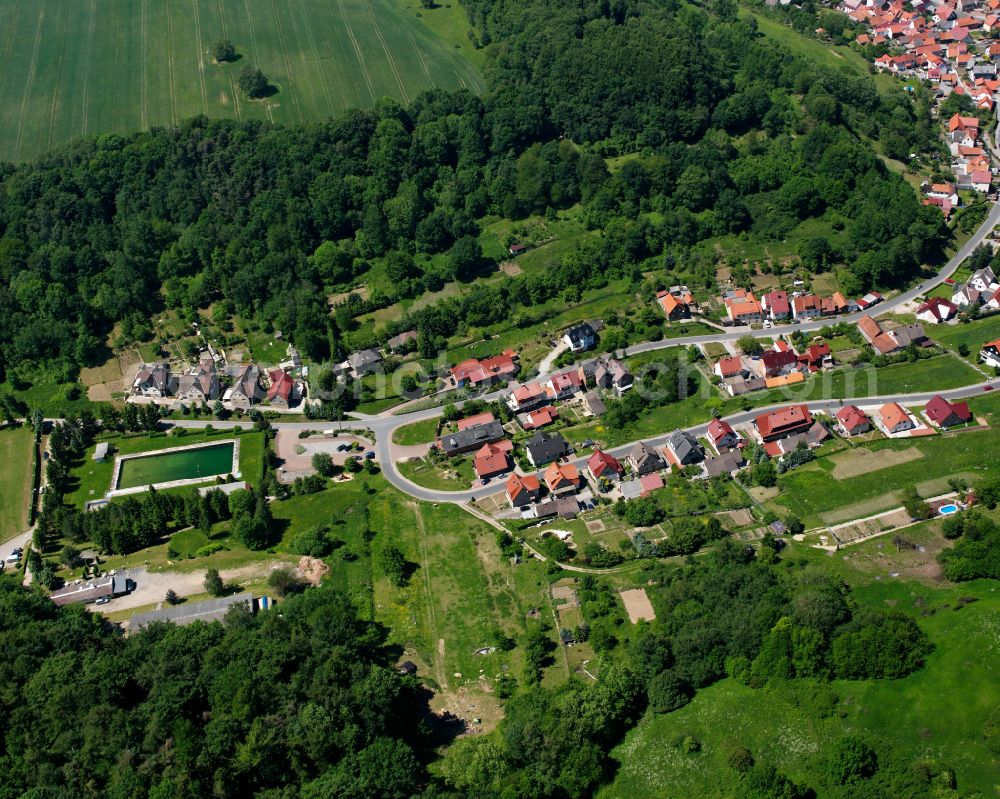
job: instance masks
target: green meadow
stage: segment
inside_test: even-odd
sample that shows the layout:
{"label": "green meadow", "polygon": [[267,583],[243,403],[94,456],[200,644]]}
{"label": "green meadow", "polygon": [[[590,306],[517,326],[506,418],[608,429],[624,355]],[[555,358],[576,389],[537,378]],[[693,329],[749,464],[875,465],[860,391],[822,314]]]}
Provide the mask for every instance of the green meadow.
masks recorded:
{"label": "green meadow", "polygon": [[[5,79],[0,85],[0,160],[23,161],[77,136],[133,131],[174,124],[196,115],[289,123],[323,120],[352,108],[371,106],[383,96],[407,103],[429,88],[482,90],[482,77],[466,55],[468,40],[452,9],[418,10],[394,0],[163,0],[81,0],[74,2],[0,0],[0,63]],[[278,91],[263,101],[249,101],[237,89],[238,72],[249,63],[260,68]],[[211,46],[222,37],[233,41],[240,59],[224,65],[213,62]]]}

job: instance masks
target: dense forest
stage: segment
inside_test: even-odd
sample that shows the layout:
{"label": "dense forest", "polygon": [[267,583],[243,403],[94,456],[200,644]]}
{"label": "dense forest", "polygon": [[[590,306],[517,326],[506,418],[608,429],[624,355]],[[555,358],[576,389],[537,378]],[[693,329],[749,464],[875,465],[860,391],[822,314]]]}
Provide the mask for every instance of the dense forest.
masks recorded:
{"label": "dense forest", "polygon": [[[507,318],[512,309],[544,302],[571,286],[581,290],[640,273],[644,263],[684,269],[675,253],[712,236],[742,233],[778,239],[802,220],[834,210],[846,244],[809,243],[814,268],[836,268],[845,293],[900,283],[937,253],[947,233],[937,212],[921,206],[904,180],[886,169],[863,137],[897,137],[915,153],[940,147],[922,107],[900,92],[882,95],[868,76],[813,65],[758,35],[753,18],[739,18],[731,2],[719,2],[711,12],[668,2],[538,2],[472,2],[468,8],[483,41],[491,42],[487,72],[492,88],[484,97],[436,91],[422,95],[405,108],[389,101],[323,124],[288,127],[195,118],[176,128],[79,140],[34,163],[0,166],[0,369],[25,382],[45,367],[58,379],[71,379],[78,367],[105,359],[107,334],[120,323],[118,342],[150,335],[150,316],[165,306],[193,311],[210,305],[285,332],[312,359],[341,354],[354,315],[479,273],[483,259],[476,237],[484,215],[516,218],[581,204],[586,225],[602,234],[544,273],[482,287],[394,322],[386,334],[416,323],[425,353],[433,352],[462,320],[479,325]],[[322,290],[346,286],[378,266],[389,276],[396,296],[353,297],[329,315]],[[613,171],[604,157],[633,154]]]}

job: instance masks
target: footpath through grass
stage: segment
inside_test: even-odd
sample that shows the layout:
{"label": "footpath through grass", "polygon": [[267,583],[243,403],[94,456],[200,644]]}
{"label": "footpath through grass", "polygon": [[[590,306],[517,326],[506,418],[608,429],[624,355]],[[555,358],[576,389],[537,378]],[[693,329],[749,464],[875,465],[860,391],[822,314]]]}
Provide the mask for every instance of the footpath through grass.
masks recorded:
{"label": "footpath through grass", "polygon": [[26,530],[28,525],[28,515],[31,498],[34,436],[30,429],[22,427],[0,430],[0,541],[4,541],[13,536]]}

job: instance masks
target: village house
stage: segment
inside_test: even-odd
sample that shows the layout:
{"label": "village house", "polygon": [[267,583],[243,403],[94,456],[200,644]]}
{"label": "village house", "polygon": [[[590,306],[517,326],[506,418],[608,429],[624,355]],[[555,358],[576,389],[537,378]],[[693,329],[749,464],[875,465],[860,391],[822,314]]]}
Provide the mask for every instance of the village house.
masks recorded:
{"label": "village house", "polygon": [[957,306],[948,300],[941,297],[932,297],[918,307],[916,313],[916,318],[922,322],[930,324],[939,324],[947,321],[953,317],[957,312]]}
{"label": "village house", "polygon": [[597,448],[588,459],[587,465],[590,472],[595,481],[599,481],[602,478],[613,480],[619,480],[624,473],[624,469],[621,463],[614,457]]}
{"label": "village house", "polygon": [[481,359],[470,358],[456,365],[450,370],[452,378],[456,387],[464,387],[468,386],[476,388],[510,380],[515,376],[519,368],[515,352],[509,350],[499,355]]}
{"label": "village house", "polygon": [[793,434],[806,432],[813,425],[813,419],[806,405],[793,405],[757,416],[753,421],[761,440],[765,443],[777,440]]}
{"label": "village house", "polygon": [[560,400],[567,399],[571,397],[583,388],[584,381],[579,371],[574,369],[555,374],[546,383],[548,393],[550,398],[554,400]]}
{"label": "village house", "polygon": [[181,375],[178,380],[176,395],[179,400],[187,402],[205,402],[219,398],[219,380],[214,361],[209,357],[200,360],[197,368],[188,373]]}
{"label": "village house", "polygon": [[494,420],[489,422],[470,426],[456,432],[443,435],[437,440],[437,445],[445,455],[452,456],[480,449],[485,444],[497,442],[504,438],[504,432],[501,422]]}
{"label": "village house", "polygon": [[774,290],[761,296],[761,306],[767,312],[767,316],[773,321],[780,321],[788,318],[791,312],[791,308],[788,298],[787,292],[780,290]]}
{"label": "village house", "polygon": [[714,365],[713,370],[721,379],[726,380],[736,377],[748,377],[749,371],[740,356],[733,355],[719,359]]}
{"label": "village house", "polygon": [[643,442],[637,442],[632,448],[628,458],[636,475],[640,476],[659,471],[666,468],[667,464],[655,448]]}
{"label": "village house", "polygon": [[287,409],[292,406],[298,398],[293,378],[281,369],[274,369],[269,372],[270,385],[265,396],[265,400],[271,407]]}
{"label": "village house", "polygon": [[546,469],[543,476],[549,493],[556,495],[576,492],[581,486],[582,480],[576,466],[572,464],[561,464],[553,461]]}
{"label": "village house", "polygon": [[382,355],[377,349],[365,349],[350,354],[347,361],[350,372],[355,379],[360,378],[368,374],[378,371],[382,363]]}
{"label": "village house", "polygon": [[983,345],[980,351],[980,360],[984,363],[996,369],[1000,369],[1000,339],[996,339]]}
{"label": "village house", "polygon": [[688,304],[667,290],[663,290],[657,293],[656,297],[667,319],[671,321],[690,318],[691,314]]}
{"label": "village house", "polygon": [[613,390],[617,396],[621,396],[634,385],[634,377],[620,361],[611,357],[608,357],[587,362],[582,365],[580,371],[585,383],[601,388]]}
{"label": "village house", "polygon": [[882,425],[887,432],[891,434],[898,433],[913,429],[915,425],[909,415],[904,408],[897,403],[887,403],[879,408],[878,413]]}
{"label": "village house", "polygon": [[571,352],[581,352],[592,348],[596,345],[597,337],[595,330],[591,324],[585,322],[576,325],[568,329],[563,335],[562,339]]}
{"label": "village house", "polygon": [[559,413],[557,408],[550,406],[544,406],[522,415],[519,419],[523,428],[527,430],[537,429],[548,425],[554,422],[558,418]]}
{"label": "village house", "polygon": [[523,507],[537,501],[541,494],[541,484],[537,477],[530,475],[511,474],[506,483],[505,489],[508,500],[514,508]]}
{"label": "village house", "polygon": [[495,421],[495,416],[491,411],[484,412],[465,417],[456,421],[456,430],[462,431],[474,426],[487,424]]}
{"label": "village house", "polygon": [[754,376],[746,379],[739,377],[732,378],[723,382],[723,387],[728,391],[731,396],[738,396],[756,391],[763,390],[766,388],[766,382],[764,378]]}
{"label": "village house", "polygon": [[715,417],[708,425],[707,434],[714,447],[720,452],[737,447],[740,441],[739,437],[729,423]]}
{"label": "village house", "polygon": [[668,436],[665,448],[665,452],[670,463],[681,468],[685,466],[702,462],[704,458],[704,451],[696,439],[685,431],[677,429]]}
{"label": "village house", "polygon": [[871,431],[871,420],[861,409],[854,405],[850,405],[844,407],[837,411],[836,418],[845,435],[853,436],[862,434]]}
{"label": "village house", "polygon": [[568,455],[571,451],[570,447],[564,438],[558,434],[549,434],[542,430],[537,430],[526,444],[526,452],[529,461],[536,469]]}
{"label": "village house", "polygon": [[154,398],[164,398],[172,394],[176,386],[176,378],[172,377],[169,366],[165,361],[153,364],[145,364],[139,369],[132,386],[132,395]]}
{"label": "village house", "polygon": [[819,370],[833,365],[833,360],[829,343],[823,342],[810,344],[798,357],[798,361],[811,372],[815,372]]}
{"label": "village house", "polygon": [[386,341],[386,350],[391,353],[400,354],[408,350],[409,346],[417,341],[418,335],[417,330],[409,330],[392,337]]}
{"label": "village house", "polygon": [[727,292],[724,296],[724,301],[730,320],[737,324],[745,325],[762,322],[764,318],[764,313],[759,301],[755,297],[752,292],[748,292],[742,288]]}
{"label": "village house", "polygon": [[511,410],[518,413],[535,408],[549,400],[549,396],[543,387],[538,382],[531,382],[517,386],[507,397],[506,401]]}
{"label": "village house", "polygon": [[925,405],[924,414],[929,420],[941,428],[946,428],[969,422],[973,418],[967,402],[950,403],[940,395],[936,395]]}
{"label": "village house", "polygon": [[729,450],[717,456],[710,457],[705,460],[704,465],[708,478],[724,475],[734,476],[746,463],[741,450]]}
{"label": "village house", "polygon": [[255,405],[263,401],[266,397],[266,392],[261,385],[260,378],[260,368],[254,363],[240,364],[233,377],[233,384],[224,393],[222,399],[234,409],[248,410]]}
{"label": "village house", "polygon": [[492,443],[486,443],[474,454],[473,467],[479,479],[487,479],[508,471],[511,467],[510,455],[513,445],[511,441],[505,439]]}
{"label": "village house", "polygon": [[768,350],[763,353],[761,357],[766,377],[772,377],[780,375],[785,375],[795,370],[798,364],[798,357],[794,351],[790,349],[784,350]]}

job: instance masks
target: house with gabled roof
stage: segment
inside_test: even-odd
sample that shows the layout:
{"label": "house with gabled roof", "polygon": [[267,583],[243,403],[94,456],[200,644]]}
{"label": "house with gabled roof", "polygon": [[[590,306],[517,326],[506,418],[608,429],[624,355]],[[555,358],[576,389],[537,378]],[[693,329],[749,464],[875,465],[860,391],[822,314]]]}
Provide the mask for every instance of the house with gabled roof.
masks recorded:
{"label": "house with gabled roof", "polygon": [[702,462],[705,456],[701,446],[691,434],[683,430],[676,429],[668,437],[664,451],[669,461],[680,468],[685,466]]}
{"label": "house with gabled roof", "polygon": [[737,447],[740,441],[739,437],[729,423],[718,418],[714,418],[708,425],[707,433],[709,438],[716,449],[720,451]]}
{"label": "house with gabled roof", "polygon": [[536,382],[530,382],[515,387],[511,393],[507,396],[506,401],[511,410],[517,413],[533,409],[549,401],[549,396],[543,386]]}
{"label": "house with gabled roof", "polygon": [[791,310],[787,292],[782,290],[774,290],[761,296],[761,305],[766,311],[769,318],[775,321],[786,319],[790,316]]}
{"label": "house with gabled roof", "polygon": [[205,402],[219,398],[219,380],[214,361],[210,356],[200,359],[198,366],[190,372],[180,376],[178,380],[176,395],[178,399],[189,402]]}
{"label": "house with gabled roof", "polygon": [[916,314],[916,318],[922,322],[933,324],[940,324],[949,320],[956,314],[958,310],[957,306],[948,300],[942,297],[931,297],[917,308]]}
{"label": "house with gabled roof", "polygon": [[731,355],[719,359],[714,365],[713,370],[720,378],[724,380],[736,377],[746,377],[750,373],[741,357],[736,355]]}
{"label": "house with gabled roof", "polygon": [[588,469],[595,481],[604,478],[615,480],[620,479],[624,473],[624,468],[617,458],[597,448],[588,459]]}
{"label": "house with gabled roof", "polygon": [[648,444],[641,442],[637,442],[632,448],[629,454],[629,459],[636,474],[640,476],[665,469],[667,464],[657,450]]}
{"label": "house with gabled roof", "polygon": [[273,407],[280,408],[289,408],[297,398],[295,394],[295,387],[294,380],[283,369],[274,369],[268,373],[270,384],[265,397],[266,401]]}
{"label": "house with gabled roof", "polygon": [[867,414],[858,407],[854,405],[849,405],[838,410],[835,416],[843,432],[848,436],[853,436],[862,434],[871,430],[871,421]]}
{"label": "house with gabled roof", "polygon": [[505,439],[492,443],[486,443],[474,454],[473,467],[478,477],[484,479],[506,472],[511,468],[510,454],[513,446],[511,441]]}
{"label": "house with gabled roof", "polygon": [[171,376],[169,364],[164,362],[145,364],[139,369],[133,382],[131,393],[136,396],[156,398],[163,398],[169,396],[174,390],[176,386],[176,379]]}
{"label": "house with gabled roof", "polygon": [[553,462],[546,469],[544,473],[544,479],[549,492],[554,495],[575,492],[581,487],[582,479],[576,466],[572,464],[564,464]]}
{"label": "house with gabled roof", "polygon": [[597,335],[592,325],[586,321],[569,328],[562,337],[564,342],[571,352],[579,352],[595,347],[597,340]]}
{"label": "house with gabled roof", "polygon": [[774,441],[795,433],[804,433],[813,425],[813,419],[806,405],[792,405],[757,416],[754,420],[754,424],[763,442]]}
{"label": "house with gabled roof", "polygon": [[227,389],[223,396],[223,401],[227,402],[235,409],[247,410],[266,399],[266,392],[260,382],[260,369],[255,363],[241,364],[233,376],[233,385]]}
{"label": "house with gabled roof", "polygon": [[512,472],[506,483],[505,490],[508,500],[513,507],[523,507],[537,501],[541,495],[541,483],[535,475],[520,475]]}
{"label": "house with gabled roof", "polygon": [[668,320],[674,320],[690,318],[691,315],[689,305],[667,290],[662,290],[656,294],[657,301]]}
{"label": "house with gabled roof", "polygon": [[983,345],[980,351],[980,360],[984,363],[994,368],[1000,369],[1000,339],[996,339]]}
{"label": "house with gabled roof", "polygon": [[897,403],[887,403],[880,407],[878,414],[886,431],[891,434],[902,432],[913,429],[915,425],[909,415],[904,408]]}
{"label": "house with gabled roof", "polygon": [[566,456],[571,452],[570,446],[562,436],[557,433],[553,434],[547,433],[543,430],[537,430],[526,444],[526,452],[530,463],[537,468]]}
{"label": "house with gabled roof", "polygon": [[924,413],[927,418],[941,428],[946,428],[971,421],[972,415],[967,402],[950,403],[940,395],[935,395],[925,406]]}

